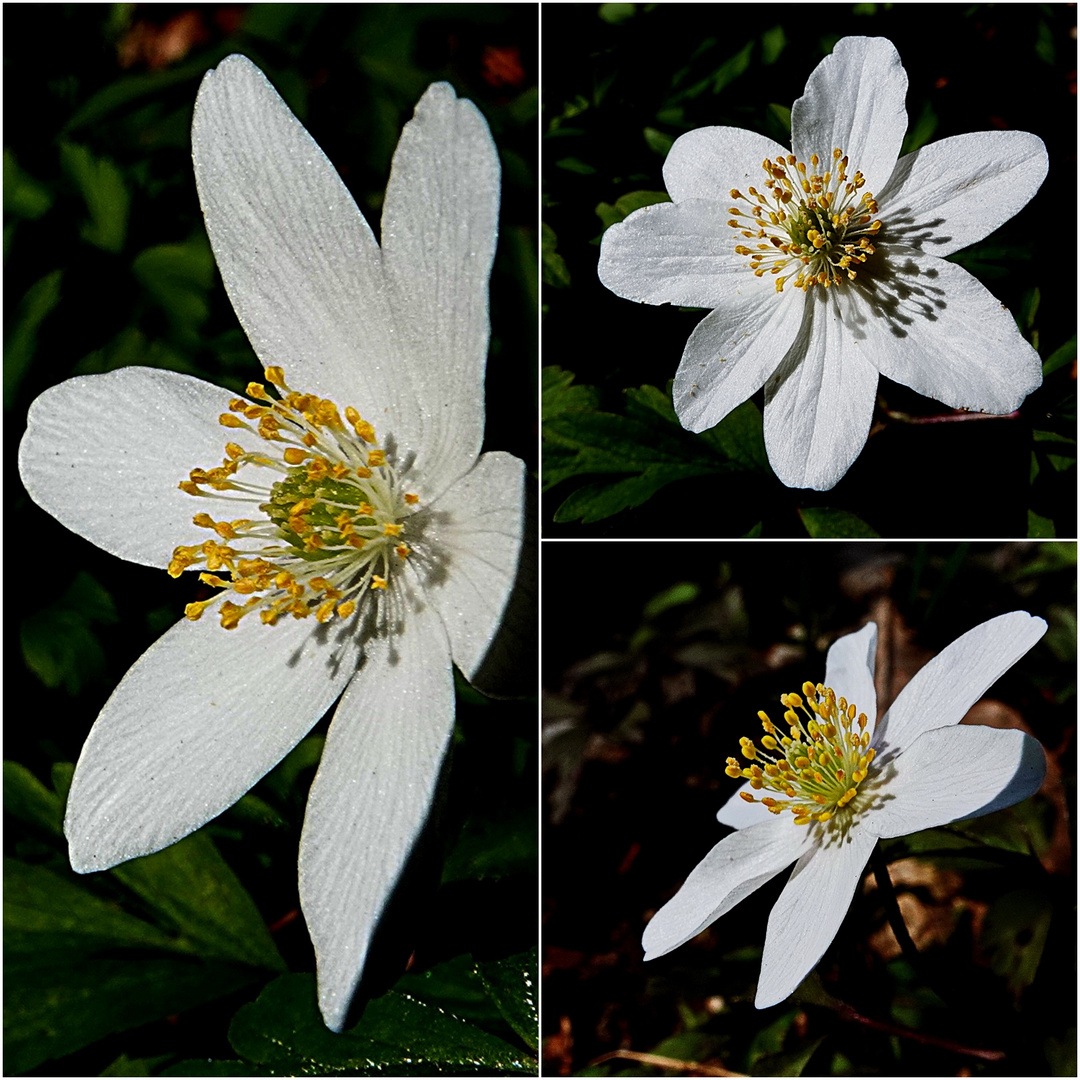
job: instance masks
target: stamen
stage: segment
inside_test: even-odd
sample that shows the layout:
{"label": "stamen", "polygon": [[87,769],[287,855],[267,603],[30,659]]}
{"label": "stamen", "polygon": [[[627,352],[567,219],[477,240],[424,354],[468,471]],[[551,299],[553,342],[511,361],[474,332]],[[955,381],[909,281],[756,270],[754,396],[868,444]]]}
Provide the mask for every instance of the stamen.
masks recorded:
{"label": "stamen", "polygon": [[806,825],[826,821],[855,799],[876,753],[869,745],[866,716],[841,697],[839,701],[831,688],[806,682],[802,687],[802,694],[783,694],[779,702],[785,707],[784,720],[789,725],[790,737],[776,738],[776,727],[764,710],[757,714],[766,733],[760,738],[761,750],[747,737],[740,738],[740,753],[751,765],[743,767],[735,757],[728,757],[724,773],[734,779],[748,779],[753,790],[767,789],[785,798],[757,797],[743,790],[739,796],[747,802],[759,802],[772,813],[792,812],[795,824]]}
{"label": "stamen", "polygon": [[735,246],[735,253],[749,258],[748,268],[758,277],[776,276],[775,291],[781,294],[787,281],[805,292],[817,285],[827,288],[856,278],[859,269],[875,251],[871,241],[883,226],[875,217],[879,208],[871,193],[862,191],[866,180],[858,170],[849,179],[847,156],[838,147],[832,151],[832,169],[819,174],[820,158],[812,153],[809,168],[792,154],[763,161],[766,194],[748,187],[749,199],[737,189],[730,190],[731,198],[749,205],[749,213],[736,206],[728,208],[732,218],[727,223],[745,239],[760,241],[752,248],[740,243]]}
{"label": "stamen", "polygon": [[[253,453],[233,441],[226,444],[222,466],[208,469],[194,468],[179,488],[198,497],[248,501],[256,505],[262,516],[222,521],[203,511],[193,516],[193,524],[212,531],[228,545],[210,539],[200,545],[176,547],[167,571],[174,577],[203,564],[202,582],[245,601],[240,604],[226,598],[218,610],[222,627],[232,630],[246,614],[258,610],[263,624],[274,625],[282,615],[326,621],[353,617],[368,595],[387,593],[395,569],[412,551],[402,538],[419,503],[419,495],[403,491],[385,450],[377,445],[375,428],[350,406],[344,410],[346,423],[335,403],[289,389],[282,368],[270,367],[264,374],[279,396],[274,398],[261,383],[249,383],[246,393],[261,404],[235,397],[218,420],[224,428],[243,428],[277,447],[271,454]],[[185,616],[196,621],[221,595],[186,605]],[[228,579],[217,576],[216,571],[228,572]]]}

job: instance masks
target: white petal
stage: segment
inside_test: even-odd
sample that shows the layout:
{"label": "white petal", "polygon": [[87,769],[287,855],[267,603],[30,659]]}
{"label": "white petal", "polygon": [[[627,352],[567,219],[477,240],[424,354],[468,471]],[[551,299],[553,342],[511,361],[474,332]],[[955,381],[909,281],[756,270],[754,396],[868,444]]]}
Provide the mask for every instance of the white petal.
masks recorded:
{"label": "white petal", "polygon": [[697,200],[683,203],[659,203],[636,210],[623,221],[612,226],[603,234],[598,273],[606,288],[627,299],[655,305],[666,304],[712,308],[744,295],[775,293],[774,286],[755,277],[747,267],[745,258],[735,254],[734,247],[743,240],[728,224],[724,208],[716,203]]}
{"label": "white petal", "polygon": [[806,487],[822,490],[830,489],[841,479],[866,443],[875,402],[878,374],[864,356],[865,347],[842,316],[836,289],[825,291],[815,288],[807,308],[808,316],[786,357],[765,386],[764,435],[769,461],[780,480],[789,487]]}
{"label": "white petal", "polygon": [[866,814],[866,827],[882,838],[900,836],[967,818],[985,814],[1013,805],[1039,790],[1046,770],[1045,754],[1039,741],[1020,731],[992,729],[981,725],[962,725],[925,732],[885,767],[884,799]]}
{"label": "white petal", "polygon": [[838,698],[842,696],[867,717],[869,731],[873,732],[877,714],[876,692],[874,680],[877,640],[877,628],[875,623],[869,623],[858,631],[839,638],[828,650],[824,685],[833,689]]}
{"label": "white petal", "polygon": [[501,451],[484,454],[468,474],[451,486],[431,508],[424,538],[437,553],[427,563],[420,552],[410,558],[410,565],[419,573],[426,595],[441,616],[451,644],[454,662],[470,680],[482,663],[504,611],[516,575],[523,530],[524,465],[519,459]]}
{"label": "white petal", "polygon": [[[787,149],[769,138],[748,130],[728,127],[707,127],[693,130],[682,135],[673,144],[663,167],[665,185],[673,201],[677,203],[693,199],[709,200],[720,204],[716,211],[722,215],[725,208],[731,205],[731,189],[737,189],[746,198],[748,185],[764,186],[763,161],[787,154]],[[729,228],[729,233],[733,238],[738,235]]]}
{"label": "white petal", "polygon": [[372,934],[427,816],[454,722],[453,680],[446,637],[437,618],[411,612],[405,631],[388,643],[383,637],[368,644],[365,659],[337,709],[309,797],[300,849],[300,892],[303,911],[316,952],[319,1004],[329,1028],[340,1031],[363,969]]}
{"label": "white petal", "polygon": [[1046,631],[1046,622],[1023,611],[1015,611],[982,623],[955,640],[921,669],[904,688],[879,725],[873,741],[880,755],[886,748],[903,749],[926,731],[958,723],[972,705],[982,697],[992,684],[1035,644]]}
{"label": "white petal", "polygon": [[673,898],[659,910],[646,927],[642,940],[646,961],[664,955],[690,939],[797,859],[811,842],[809,830],[798,827],[785,820],[776,818],[735,832],[719,842],[693,871]]}
{"label": "white petal", "polygon": [[895,46],[885,38],[848,37],[841,39],[810,76],[803,96],[794,103],[792,111],[793,150],[798,159],[810,166],[810,154],[819,154],[822,173],[831,166],[833,149],[840,148],[849,158],[848,176],[860,170],[867,181],[865,190],[876,195],[886,184],[893,171],[907,127],[907,117],[904,104],[908,81]]}
{"label": "white petal", "polygon": [[748,779],[739,788],[725,803],[717,813],[717,819],[720,823],[739,829],[767,821],[776,821],[776,815],[771,814],[760,801],[751,803],[741,798],[742,791],[752,795],[759,800],[763,791],[754,791]]}
{"label": "white petal", "polygon": [[[717,424],[733,409],[764,385],[796,338],[807,306],[804,296],[797,290],[779,296],[771,286],[765,290],[752,286],[731,293],[722,305],[700,322],[688,340],[673,385],[674,405],[682,425],[692,431],[701,432]],[[743,272],[753,281],[753,275],[744,267]]]}
{"label": "white petal", "polygon": [[73,868],[80,872],[103,869],[130,858],[162,849],[210,820],[238,799],[294,746],[329,707],[356,668],[356,645],[329,627],[290,619],[273,628],[247,617],[232,631],[223,630],[209,611],[198,624],[183,619],[150,648],[127,673],[102,710],[81,752],[68,800],[65,825]]}
{"label": "white petal", "polygon": [[[191,524],[194,514],[205,508],[202,502],[177,488],[193,468],[217,467],[223,461],[225,442],[260,443],[242,431],[224,429],[217,423],[232,396],[229,392],[189,376],[148,368],[125,368],[106,374],[73,378],[42,393],[30,407],[27,430],[18,449],[21,480],[35,501],[68,528],[120,558],[145,565],[166,567],[175,546],[206,541],[208,533]],[[243,503],[216,503],[226,517],[248,516],[250,505]]]}
{"label": "white petal", "polygon": [[954,408],[998,414],[1012,412],[1042,381],[1041,361],[1035,349],[1023,338],[1010,312],[975,278],[958,265],[908,249],[895,250],[881,244],[877,255],[887,259],[886,271],[851,291],[852,320],[870,331],[863,347],[866,359],[884,375]]}
{"label": "white petal", "polygon": [[399,387],[400,358],[382,274],[380,253],[372,232],[330,162],[252,62],[234,54],[205,76],[197,98],[191,136],[197,188],[216,260],[238,318],[264,366],[281,366],[292,388],[317,393],[358,409],[384,437],[387,418],[402,445],[411,446],[421,421],[409,386]]}
{"label": "white petal", "polygon": [[886,188],[874,192],[881,208],[882,236],[942,257],[983,239],[1023,208],[1040,188],[1049,167],[1045,145],[1036,135],[1017,131],[986,131],[942,139],[900,159]]}
{"label": "white petal", "polygon": [[802,856],[770,915],[755,1002],[757,1008],[766,1008],[787,998],[819,960],[833,939],[844,917],[877,838],[857,824],[841,837],[830,833],[822,846]]}
{"label": "white petal", "polygon": [[401,346],[400,369],[391,375],[410,389],[419,406],[419,431],[409,434],[409,447],[416,450],[427,482],[437,490],[472,467],[480,448],[484,424],[483,393],[488,344],[488,283],[495,247],[498,220],[500,175],[498,155],[485,120],[472,101],[458,100],[448,83],[436,83],[427,90],[404,129],[396,151],[382,216],[383,262]]}

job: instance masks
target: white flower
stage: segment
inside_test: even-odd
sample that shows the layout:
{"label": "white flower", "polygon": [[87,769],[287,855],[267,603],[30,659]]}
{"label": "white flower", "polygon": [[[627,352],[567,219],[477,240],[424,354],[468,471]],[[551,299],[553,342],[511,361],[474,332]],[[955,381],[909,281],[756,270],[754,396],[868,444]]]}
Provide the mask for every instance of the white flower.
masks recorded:
{"label": "white flower", "polygon": [[792,106],[792,151],[757,133],[723,126],[693,130],[675,141],[662,171],[673,202],[644,207],[604,233],[599,268],[602,283],[620,296],[642,302],[712,308],[687,342],[673,386],[674,406],[683,426],[698,433],[715,425],[759,388],[765,386],[764,434],[769,460],[778,477],[789,487],[831,488],[842,478],[868,439],[879,373],[956,408],[1001,414],[1013,411],[1042,382],[1039,355],[1021,336],[1010,314],[975,278],[943,257],[985,237],[1019,211],[1036,193],[1048,170],[1045,146],[1034,134],[992,131],[947,138],[897,160],[906,128],[906,75],[894,46],[886,38],[843,38],[811,74],[804,94]]}
{"label": "white flower", "polygon": [[35,400],[20,451],[20,473],[31,496],[67,527],[123,559],[180,572],[205,563],[204,582],[227,591],[197,604],[132,667],[104,707],[82,749],[64,821],[74,869],[96,871],[171,844],[228,808],[285,755],[339,697],[307,808],[299,855],[301,903],[317,955],[320,1006],[328,1026],[340,1031],[364,964],[371,934],[428,813],[454,722],[453,663],[472,679],[484,660],[514,580],[522,532],[524,466],[505,452],[479,454],[483,433],[483,385],[489,332],[487,289],[497,230],[500,165],[480,111],[442,82],[427,89],[397,147],[384,203],[381,248],[329,161],[254,65],[234,55],[205,77],[197,98],[192,135],[196,180],[213,250],[234,308],[276,392],[251,383],[245,399],[185,375],[139,367],[69,380]]}
{"label": "white flower", "polygon": [[770,1007],[790,995],[821,957],[837,931],[876,842],[992,812],[1022,800],[1039,789],[1045,772],[1045,757],[1039,742],[1021,731],[957,725],[972,704],[1046,632],[1046,622],[1019,610],[985,622],[958,638],[913,677],[879,721],[875,704],[874,669],[877,629],[873,623],[836,641],[828,652],[824,685],[804,684],[803,695],[783,695],[784,721],[775,725],[763,711],[761,749],[746,738],[740,740],[745,766],[729,757],[727,774],[748,780],[717,814],[720,821],[737,829],[717,844],[649,923],[642,938],[647,960],[666,954],[694,936],[794,862],[795,867],[769,918],[755,1003],[758,1008]]}

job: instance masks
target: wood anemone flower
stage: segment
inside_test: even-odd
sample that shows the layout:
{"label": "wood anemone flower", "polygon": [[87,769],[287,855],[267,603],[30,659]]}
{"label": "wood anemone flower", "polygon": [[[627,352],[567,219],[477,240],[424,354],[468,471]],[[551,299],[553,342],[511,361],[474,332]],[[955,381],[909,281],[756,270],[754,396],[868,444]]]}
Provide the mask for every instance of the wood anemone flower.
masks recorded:
{"label": "wood anemone flower", "polygon": [[443,82],[426,90],[395,151],[382,217],[381,247],[331,164],[257,68],[242,56],[230,56],[204,78],[196,103],[192,136],[196,180],[212,248],[232,303],[266,374],[241,397],[184,374],[138,367],[68,380],[35,400],[18,456],[23,483],[35,501],[70,529],[121,558],[181,574],[194,569],[218,594],[189,605],[183,618],[137,661],[104,706],[79,757],[64,820],[72,867],[80,872],[104,869],[171,844],[221,813],[278,763],[337,701],[307,807],[299,854],[299,894],[317,957],[320,1008],[329,1027],[340,1031],[364,966],[371,935],[427,816],[454,725],[454,666],[473,679],[486,656],[515,578],[522,532],[524,470],[518,458],[498,451],[482,454],[484,376],[488,345],[488,282],[496,241],[499,192],[498,156],[483,116]]}
{"label": "wood anemone flower", "polygon": [[1041,744],[1024,732],[958,724],[968,710],[1046,631],[1045,621],[1018,610],[980,624],[953,642],[914,676],[884,715],[877,717],[874,678],[877,627],[872,623],[836,641],[828,651],[824,684],[803,684],[803,694],[784,694],[784,717],[775,722],[764,712],[759,714],[765,733],[756,745],[748,737],[740,740],[742,763],[731,756],[726,772],[746,781],[718,813],[719,821],[737,829],[715,846],[647,925],[643,938],[646,961],[664,955],[690,939],[793,863],[795,868],[769,917],[755,1004],[762,1009],[786,999],[819,961],[838,929],[876,842],[1007,808],[1037,791],[1047,767]]}
{"label": "wood anemone flower", "polygon": [[957,409],[1003,414],[1014,411],[1042,380],[1039,355],[1022,337],[1010,313],[978,280],[944,257],[982,239],[1026,206],[1046,177],[1047,149],[1036,135],[1015,131],[980,132],[944,139],[899,158],[905,131],[907,78],[894,45],[884,38],[847,37],[816,67],[791,112],[792,149],[754,132],[728,127],[699,128],[677,139],[662,170],[671,201],[641,208],[603,234],[598,276],[610,290],[630,300],[713,309],[687,341],[673,385],[674,407],[683,427],[698,433],[712,427],[760,388],[765,387],[764,436],[770,464],[788,487],[829,490],[844,476],[867,440],[880,374]]}

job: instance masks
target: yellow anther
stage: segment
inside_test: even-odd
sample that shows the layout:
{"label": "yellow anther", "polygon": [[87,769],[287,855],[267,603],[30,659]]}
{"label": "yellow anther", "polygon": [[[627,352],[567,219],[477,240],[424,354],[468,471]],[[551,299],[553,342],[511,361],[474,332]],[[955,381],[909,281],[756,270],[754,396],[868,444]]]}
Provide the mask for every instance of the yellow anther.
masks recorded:
{"label": "yellow anther", "polygon": [[229,413],[224,413],[219,416],[218,420],[220,425],[230,428],[243,428],[248,426],[243,421]]}
{"label": "yellow anther", "polygon": [[412,493],[406,493],[404,496],[404,501],[409,505],[416,505],[419,501],[419,495]]}
{"label": "yellow anther", "polygon": [[207,607],[211,605],[217,597],[208,600],[189,603],[185,606],[184,612],[187,619],[191,621],[197,621],[201,616]]}
{"label": "yellow anther", "polygon": [[387,580],[379,575],[373,575],[370,586],[371,589],[376,590],[386,590],[388,585]]}
{"label": "yellow anther", "polygon": [[403,526],[399,523],[386,523],[383,527],[383,535],[396,537],[401,535]]}
{"label": "yellow anther", "polygon": [[287,464],[294,465],[300,465],[308,456],[308,451],[295,447],[290,447],[285,450],[283,454],[283,458]]}
{"label": "yellow anther", "polygon": [[276,387],[283,389],[287,389],[283,368],[276,366],[272,366],[264,369],[264,373],[266,380]]}
{"label": "yellow anther", "polygon": [[367,462],[370,467],[382,467],[386,461],[386,456],[384,451],[377,449],[368,452],[368,457]]}

